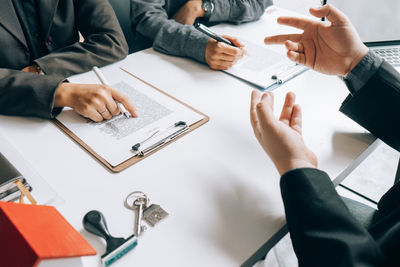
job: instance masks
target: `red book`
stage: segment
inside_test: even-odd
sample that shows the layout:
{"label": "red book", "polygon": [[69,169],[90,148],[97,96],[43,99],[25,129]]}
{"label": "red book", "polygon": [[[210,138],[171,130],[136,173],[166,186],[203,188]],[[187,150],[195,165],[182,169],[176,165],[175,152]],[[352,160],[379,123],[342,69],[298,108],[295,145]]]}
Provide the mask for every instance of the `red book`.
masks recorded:
{"label": "red book", "polygon": [[2,266],[38,266],[41,261],[50,261],[59,259],[95,255],[96,251],[83,237],[80,233],[76,231],[54,207],[37,205],[20,204],[9,202],[0,202],[0,257]]}

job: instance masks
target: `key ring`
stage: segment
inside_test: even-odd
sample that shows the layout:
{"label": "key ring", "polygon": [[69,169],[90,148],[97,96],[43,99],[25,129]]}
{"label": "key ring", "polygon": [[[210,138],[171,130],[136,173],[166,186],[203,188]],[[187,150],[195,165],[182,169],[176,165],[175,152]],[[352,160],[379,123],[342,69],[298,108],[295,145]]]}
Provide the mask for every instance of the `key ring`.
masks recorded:
{"label": "key ring", "polygon": [[130,193],[129,193],[125,199],[124,204],[125,207],[129,209],[134,210],[135,208],[134,202],[139,199],[141,198],[145,199],[146,203],[149,203],[150,199],[148,198],[146,194],[141,191],[134,191]]}

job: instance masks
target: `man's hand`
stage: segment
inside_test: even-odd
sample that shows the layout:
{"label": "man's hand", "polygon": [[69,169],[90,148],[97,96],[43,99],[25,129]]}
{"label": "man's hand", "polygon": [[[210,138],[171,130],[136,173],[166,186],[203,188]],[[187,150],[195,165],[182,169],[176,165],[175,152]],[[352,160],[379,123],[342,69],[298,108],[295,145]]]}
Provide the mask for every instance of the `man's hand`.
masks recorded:
{"label": "man's hand", "polygon": [[245,53],[244,45],[237,39],[232,37],[226,36],[222,36],[231,41],[236,47],[231,46],[222,42],[217,42],[216,40],[212,39],[209,40],[206,47],[205,56],[206,61],[210,68],[216,70],[224,70],[228,69],[234,65],[240,58],[242,58]]}
{"label": "man's hand", "polygon": [[108,86],[93,84],[82,84],[62,83],[57,89],[55,97],[54,107],[60,107],[67,106],[73,108],[77,113],[98,123],[104,119],[109,119],[113,116],[118,115],[120,112],[116,102],[117,101],[121,102],[126,109],[130,112],[132,116],[137,117],[138,115],[136,110],[127,96],[120,92]]}
{"label": "man's hand", "polygon": [[292,169],[306,167],[317,168],[317,159],[314,153],[305,146],[302,136],[302,125],[301,110],[299,105],[295,105],[295,94],[290,92],[286,96],[285,102],[279,120],[273,115],[273,106],[274,98],[271,92],[265,93],[261,96],[261,92],[254,90],[252,94],[250,117],[252,126],[255,134],[259,142],[274,163],[281,175]]}
{"label": "man's hand", "polygon": [[204,17],[205,13],[202,7],[202,1],[200,0],[190,0],[184,5],[174,14],[172,18],[177,22],[183,24],[189,25],[193,25],[196,19],[200,17]]}
{"label": "man's hand", "polygon": [[363,44],[351,23],[345,15],[333,6],[326,5],[318,8],[311,8],[310,13],[314,16],[319,18],[326,17],[329,22],[316,21],[304,18],[284,17],[278,18],[278,23],[298,28],[305,31],[301,34],[293,34],[272,36],[264,39],[266,44],[284,44],[288,50],[287,55],[292,61],[306,66],[325,74],[346,75],[355,67],[368,52],[368,48]]}

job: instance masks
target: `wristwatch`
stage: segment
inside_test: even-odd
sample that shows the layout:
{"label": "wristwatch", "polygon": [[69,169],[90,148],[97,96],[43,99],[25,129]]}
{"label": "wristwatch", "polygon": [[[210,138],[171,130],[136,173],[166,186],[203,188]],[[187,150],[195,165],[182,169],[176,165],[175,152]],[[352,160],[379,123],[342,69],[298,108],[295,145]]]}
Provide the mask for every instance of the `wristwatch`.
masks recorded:
{"label": "wristwatch", "polygon": [[202,7],[203,11],[204,9],[205,14],[203,18],[204,21],[208,21],[211,16],[211,15],[214,10],[214,5],[212,1],[213,0],[203,0]]}

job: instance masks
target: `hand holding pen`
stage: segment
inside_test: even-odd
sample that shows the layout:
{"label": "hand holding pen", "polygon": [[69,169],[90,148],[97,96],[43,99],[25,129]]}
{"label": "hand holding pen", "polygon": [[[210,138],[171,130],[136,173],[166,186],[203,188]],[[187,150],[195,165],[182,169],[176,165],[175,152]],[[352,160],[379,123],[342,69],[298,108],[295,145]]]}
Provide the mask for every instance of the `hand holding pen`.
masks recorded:
{"label": "hand holding pen", "polygon": [[221,36],[215,33],[200,23],[196,23],[195,27],[201,32],[205,34],[211,38],[208,42],[206,48],[205,55],[205,59],[207,63],[211,69],[220,70],[224,70],[228,69],[234,65],[245,53],[244,45],[236,38],[227,36]]}
{"label": "hand holding pen", "polygon": [[106,102],[104,106],[100,108],[102,111],[98,110],[101,115],[104,119],[111,119],[112,117],[121,113],[127,118],[132,116],[137,117],[138,115],[136,110],[129,100],[129,98],[120,92],[110,87],[108,82],[102,72],[97,67],[93,67],[94,72],[102,84],[107,87],[111,91],[109,96],[104,95]]}
{"label": "hand holding pen", "polygon": [[133,116],[138,116],[128,97],[116,90],[106,85],[92,84],[76,84],[67,82],[63,82],[57,87],[54,100],[53,108],[64,107],[70,107],[77,113],[96,122],[102,121],[120,113],[116,103],[116,100],[122,103]]}

